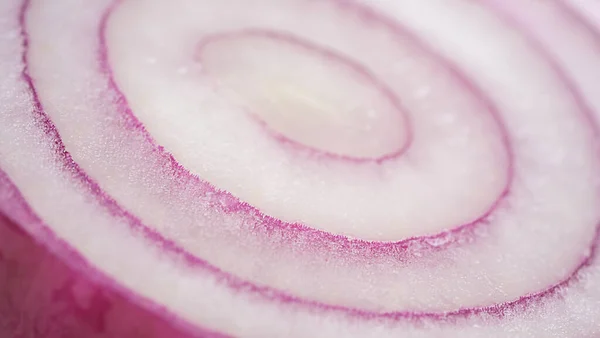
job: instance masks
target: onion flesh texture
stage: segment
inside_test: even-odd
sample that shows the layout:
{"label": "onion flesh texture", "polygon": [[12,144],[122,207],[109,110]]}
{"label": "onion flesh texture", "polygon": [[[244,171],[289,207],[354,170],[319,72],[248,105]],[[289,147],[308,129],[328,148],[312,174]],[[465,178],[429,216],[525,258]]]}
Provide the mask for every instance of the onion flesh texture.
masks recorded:
{"label": "onion flesh texture", "polygon": [[[600,115],[600,39],[592,2],[430,0],[426,2],[397,1],[209,0],[37,1],[9,1],[0,4],[1,31],[15,32],[0,39],[2,86],[0,125],[0,234],[0,292],[6,295],[5,318],[26,318],[24,327],[0,320],[0,333],[39,332],[50,338],[63,334],[106,337],[147,336],[374,336],[503,336],[507,331],[538,336],[592,336],[600,333],[600,269],[595,255],[600,214],[598,119]],[[17,286],[29,283],[40,309]],[[70,316],[51,324],[60,306],[68,308]],[[70,301],[53,301],[65,287]],[[35,282],[38,276],[49,276],[46,284]],[[152,322],[152,332],[138,324]]]}

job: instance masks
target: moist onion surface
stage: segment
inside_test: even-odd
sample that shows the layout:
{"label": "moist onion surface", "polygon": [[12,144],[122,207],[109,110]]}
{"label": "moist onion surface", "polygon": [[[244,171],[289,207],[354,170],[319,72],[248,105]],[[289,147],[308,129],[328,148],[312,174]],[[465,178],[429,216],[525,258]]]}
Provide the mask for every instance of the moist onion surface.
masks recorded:
{"label": "moist onion surface", "polygon": [[0,335],[11,337],[191,337],[219,336],[270,337],[493,337],[497,336],[592,337],[600,334],[600,266],[596,257],[600,217],[598,122],[600,115],[600,4],[593,0],[552,1],[538,0],[372,0],[106,0],[82,1],[4,0],[0,5],[0,200]]}

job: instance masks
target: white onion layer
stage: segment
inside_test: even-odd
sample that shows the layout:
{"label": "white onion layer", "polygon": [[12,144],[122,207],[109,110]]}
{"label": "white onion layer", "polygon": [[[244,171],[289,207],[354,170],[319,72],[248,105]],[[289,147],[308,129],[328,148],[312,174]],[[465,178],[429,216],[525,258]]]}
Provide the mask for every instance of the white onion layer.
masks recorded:
{"label": "white onion layer", "polygon": [[[0,168],[6,173],[1,192],[14,185],[32,210],[51,231],[31,222],[14,196],[2,197],[1,210],[68,262],[74,249],[113,286],[159,304],[185,322],[237,336],[421,336],[425,335],[500,336],[508,331],[538,335],[556,331],[572,337],[597,332],[600,296],[598,264],[591,259],[598,223],[598,154],[594,113],[600,106],[596,76],[600,71],[597,35],[557,4],[531,0],[521,2],[528,11],[517,11],[508,3],[462,1],[370,1],[368,5],[387,15],[385,20],[358,5],[325,1],[260,1],[230,17],[235,25],[222,18],[247,2],[227,1],[196,8],[196,2],[125,1],[112,9],[110,1],[52,3],[32,0],[26,8],[25,35],[7,34],[1,41],[3,71],[0,124]],[[410,122],[414,138],[404,154],[389,161],[352,162],[284,148],[191,71],[194,47],[203,34],[252,28],[258,23],[264,28],[284,30],[352,57],[366,66],[399,98]],[[21,4],[16,0],[2,3],[3,31],[18,32]],[[324,25],[307,27],[293,20],[308,17]],[[388,16],[406,27],[390,29]],[[66,7],[78,15],[61,16]],[[398,61],[398,73],[388,71]]]}

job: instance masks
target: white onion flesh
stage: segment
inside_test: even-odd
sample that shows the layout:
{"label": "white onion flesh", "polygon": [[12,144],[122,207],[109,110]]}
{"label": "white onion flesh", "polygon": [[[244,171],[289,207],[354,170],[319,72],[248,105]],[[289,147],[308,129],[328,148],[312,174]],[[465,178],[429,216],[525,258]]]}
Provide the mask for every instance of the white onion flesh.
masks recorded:
{"label": "white onion flesh", "polygon": [[[0,212],[7,217],[0,227],[0,269],[9,255],[28,271],[33,263],[22,257],[27,245],[57,261],[43,271],[53,280],[35,288],[56,289],[68,276],[111,297],[100,328],[88,329],[97,337],[136,336],[139,324],[156,320],[152,337],[224,335],[290,337],[398,337],[592,336],[600,334],[600,270],[596,256],[600,215],[598,124],[600,116],[600,9],[594,1],[494,0],[367,1],[257,0],[159,0],[29,1],[7,0],[0,4],[0,70],[5,76],[0,82]],[[22,300],[6,317],[33,313],[47,321],[50,313]],[[0,292],[17,295],[9,274],[0,272]],[[63,324],[73,337],[82,334],[80,326]],[[17,329],[0,321],[0,332]]]}

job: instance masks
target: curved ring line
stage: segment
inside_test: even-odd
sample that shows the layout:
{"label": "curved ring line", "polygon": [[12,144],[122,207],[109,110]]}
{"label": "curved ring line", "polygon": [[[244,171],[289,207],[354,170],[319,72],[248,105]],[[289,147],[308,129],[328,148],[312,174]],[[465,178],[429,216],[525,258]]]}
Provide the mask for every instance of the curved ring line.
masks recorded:
{"label": "curved ring line", "polygon": [[[276,300],[283,303],[296,303],[324,310],[337,310],[350,315],[368,319],[376,318],[403,319],[418,319],[422,318],[439,319],[445,319],[451,317],[461,317],[484,313],[501,316],[511,307],[529,304],[535,301],[553,294],[562,288],[577,280],[578,272],[583,268],[591,264],[596,255],[599,236],[597,234],[589,254],[575,270],[572,275],[559,283],[539,292],[521,297],[514,301],[494,305],[486,307],[461,309],[447,313],[403,312],[375,313],[368,311],[318,303],[299,299],[268,287],[261,287],[245,281],[225,272],[186,252],[169,240],[145,226],[138,219],[121,208],[116,201],[107,196],[93,180],[86,175],[66,150],[55,127],[44,112],[31,78],[28,74],[26,52],[28,44],[27,34],[25,30],[25,13],[30,0],[24,0],[21,16],[22,32],[24,51],[23,57],[24,61],[23,77],[30,88],[34,102],[34,112],[38,115],[45,130],[50,138],[54,140],[57,147],[57,155],[65,167],[74,176],[88,189],[111,214],[127,220],[130,225],[141,230],[153,240],[160,241],[168,252],[184,256],[186,260],[196,266],[204,269],[223,279],[233,289],[256,292],[269,299]],[[68,244],[58,243],[62,248],[70,248]],[[14,196],[16,200],[22,200],[22,196]],[[52,234],[50,228],[46,226],[48,233]],[[31,216],[35,216],[31,210],[29,210]],[[95,270],[92,266],[88,268]]]}
{"label": "curved ring line", "polygon": [[[421,253],[425,250],[437,251],[473,241],[475,228],[486,223],[488,218],[503,204],[509,195],[513,180],[513,154],[508,135],[499,113],[495,107],[476,86],[463,76],[454,66],[437,54],[432,53],[439,61],[446,65],[453,75],[471,92],[482,98],[484,104],[500,128],[502,140],[508,153],[508,180],[505,188],[488,210],[471,222],[453,227],[435,234],[409,237],[398,241],[389,242],[358,239],[317,229],[298,222],[286,222],[268,215],[246,202],[242,201],[228,192],[220,189],[191,172],[177,161],[174,156],[157,143],[146,128],[129,107],[126,97],[120,90],[113,77],[111,68],[108,61],[107,46],[104,33],[111,13],[123,0],[115,0],[107,10],[101,21],[99,34],[100,42],[99,58],[101,71],[108,77],[110,89],[115,93],[117,98],[116,103],[129,127],[147,140],[159,154],[164,164],[174,171],[176,176],[201,186],[221,200],[221,205],[214,205],[224,212],[237,213],[243,213],[261,220],[260,226],[264,227],[267,231],[280,228],[290,235],[290,240],[299,237],[304,237],[316,244],[333,243],[341,250],[358,251],[362,254],[378,256],[392,256],[399,259],[405,259],[405,255],[411,256],[413,251]],[[358,11],[369,19],[382,20],[386,26],[399,34],[404,34],[423,49],[427,50],[426,46],[421,43],[418,38],[389,19],[359,5],[341,0],[331,0],[343,6],[356,6]]]}
{"label": "curved ring line", "polygon": [[[173,167],[180,169],[179,173],[194,179],[201,184],[207,185],[216,193],[221,194],[227,201],[233,199],[233,206],[222,210],[234,212],[241,211],[258,216],[271,226],[285,227],[293,231],[309,232],[330,241],[343,240],[341,249],[351,248],[353,243],[374,247],[369,253],[378,252],[381,248],[385,252],[395,245],[394,252],[399,249],[410,250],[412,241],[420,241],[436,249],[448,248],[452,244],[459,242],[456,238],[445,242],[440,246],[434,244],[438,240],[454,236],[469,234],[478,223],[483,223],[509,193],[508,187],[501,197],[491,209],[475,221],[432,236],[419,236],[392,243],[375,242],[356,239],[350,239],[345,236],[331,234],[327,232],[311,228],[299,223],[287,223],[264,214],[256,208],[245,202],[240,201],[228,192],[222,191],[195,175],[178,163],[176,159],[161,146],[159,146],[128,106],[127,101],[115,82],[108,62],[107,49],[104,32],[110,12],[114,10],[122,0],[116,0],[107,11],[101,22],[101,31],[100,35],[102,68],[108,76],[112,87],[117,92],[123,113],[144,136],[165,156],[173,163]],[[416,312],[399,312],[377,313],[369,311],[356,310],[346,307],[332,306],[325,304],[325,308],[345,310],[363,317],[418,318],[439,318],[450,316],[470,315],[482,312],[499,315],[512,306],[521,305],[550,295],[571,282],[583,267],[590,265],[600,238],[600,226],[598,224],[590,252],[573,271],[570,277],[542,291],[525,295],[516,300],[485,307],[459,309],[455,311],[444,313],[442,317],[437,317],[436,313]],[[577,104],[584,116],[594,127],[594,133],[598,136],[598,127],[587,104],[564,71],[553,60],[543,47],[535,43],[535,39],[528,35],[528,40],[550,63],[553,70],[567,85],[576,98]],[[386,25],[397,31],[401,31],[413,40],[418,41],[416,37],[385,16],[347,0],[332,0],[343,6],[355,6],[360,12],[368,18],[376,20],[385,20]],[[432,53],[439,59],[445,62],[466,87],[472,91],[479,94],[480,90],[460,73],[447,61],[437,54]],[[499,120],[499,114],[493,104],[486,99],[487,104],[494,117]],[[507,132],[504,128],[504,124],[499,121],[505,143],[509,144]],[[513,164],[512,148],[508,146],[509,156],[511,171]],[[318,303],[309,300],[308,304]],[[514,178],[511,174],[510,181]]]}
{"label": "curved ring line", "polygon": [[[324,57],[341,63],[363,77],[382,93],[402,117],[404,124],[402,128],[406,134],[406,140],[400,148],[392,152],[376,157],[357,157],[321,150],[313,146],[309,146],[290,138],[268,126],[268,124],[253,112],[248,112],[252,119],[262,127],[268,135],[284,145],[288,145],[294,150],[307,150],[320,158],[355,163],[371,163],[382,164],[399,158],[410,148],[414,139],[413,130],[410,119],[396,94],[372,72],[358,62],[346,56],[319,45],[307,42],[291,34],[258,28],[245,28],[245,29],[221,33],[211,34],[199,42],[198,49],[200,50],[213,41],[223,38],[234,38],[239,35],[249,35],[268,38],[294,44],[303,49],[320,54]],[[106,69],[112,80],[112,74],[107,57],[103,56],[102,60],[105,64]],[[103,49],[107,49],[105,40]],[[199,61],[200,56],[194,58]],[[118,90],[116,83],[114,89]],[[105,29],[102,29],[103,37]],[[105,28],[105,20],[103,23]]]}
{"label": "curved ring line", "polygon": [[[174,327],[199,337],[216,338],[226,338],[231,337],[222,333],[187,322],[162,305],[135,293],[120,284],[121,283],[98,269],[67,242],[58,237],[49,226],[44,223],[35,213],[5,172],[0,167],[0,191],[8,192],[8,196],[0,196],[0,218],[4,217],[15,224],[15,230],[30,238],[37,244],[47,249],[54,256],[59,259],[73,271],[81,273],[92,281],[106,286],[117,294],[126,296],[132,303],[154,314],[167,319]],[[40,242],[38,233],[43,235],[45,240]]]}

